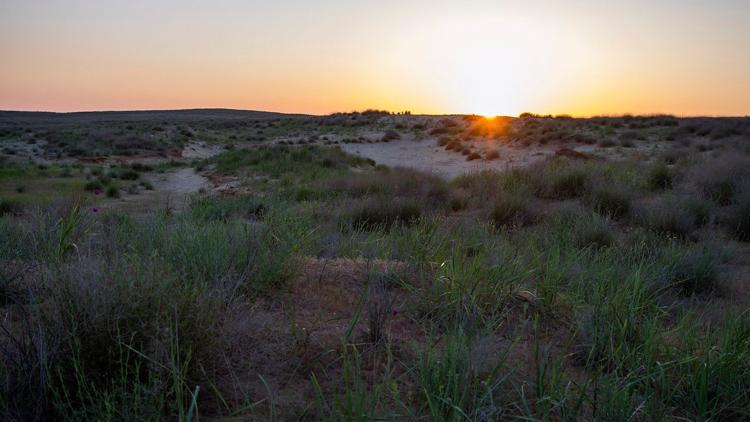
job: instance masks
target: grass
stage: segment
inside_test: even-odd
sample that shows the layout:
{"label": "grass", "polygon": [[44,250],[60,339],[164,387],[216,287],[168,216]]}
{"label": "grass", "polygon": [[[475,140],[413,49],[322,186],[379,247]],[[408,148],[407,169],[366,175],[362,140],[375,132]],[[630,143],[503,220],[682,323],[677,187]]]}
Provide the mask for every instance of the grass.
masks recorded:
{"label": "grass", "polygon": [[704,248],[691,248],[679,249],[671,249],[667,251],[669,264],[665,268],[665,283],[670,286],[680,290],[682,294],[689,295],[710,292],[716,288],[717,280],[719,258],[715,252]]}
{"label": "grass", "polygon": [[533,223],[534,217],[530,209],[528,200],[517,195],[503,195],[496,200],[491,211],[491,219],[495,225],[499,227],[508,226],[523,226]]}
{"label": "grass", "polygon": [[732,209],[731,214],[728,220],[727,224],[732,234],[738,239],[745,242],[750,241],[750,200],[747,195],[746,195],[734,209]]}
{"label": "grass", "polygon": [[[59,179],[60,167],[4,166],[0,169],[1,198],[8,210],[0,215],[0,344],[0,416],[5,420],[149,420],[213,418],[345,420],[743,420],[750,412],[750,325],[744,313],[746,299],[733,281],[742,280],[748,213],[742,166],[731,166],[726,155],[683,157],[663,166],[627,159],[617,161],[553,158],[527,168],[473,173],[448,181],[413,170],[377,167],[335,148],[307,145],[233,149],[199,163],[207,174],[238,177],[248,189],[235,195],[195,194],[184,211],[157,211],[132,216],[115,210],[92,212],[83,185],[107,190],[116,180],[107,173],[151,171],[140,168],[70,167],[71,177]],[[683,119],[633,117],[581,119],[526,116],[528,136],[549,136],[548,143],[583,132],[575,125],[602,125],[614,137],[621,131],[680,130]],[[231,131],[316,131],[330,122],[383,121],[382,134],[403,115],[328,115],[318,123],[236,122]],[[446,118],[449,122],[430,121],[424,128],[452,133],[450,142],[481,120]],[[24,201],[58,179],[69,182],[45,203]],[[732,186],[728,201],[709,193],[724,181]],[[200,138],[210,123],[178,126]],[[155,122],[157,135],[174,130],[170,123]]]}
{"label": "grass", "polygon": [[257,172],[278,178],[284,175],[293,174],[298,178],[313,177],[319,177],[325,174],[334,174],[338,171],[345,171],[352,167],[373,165],[368,160],[347,155],[339,147],[329,147],[307,146],[300,148],[292,148],[284,146],[262,147],[244,150],[230,150],[210,159],[206,160],[205,165],[215,165],[217,172],[221,174],[234,174],[244,169]]}
{"label": "grass", "polygon": [[343,215],[342,220],[342,224],[346,227],[365,230],[373,230],[378,228],[389,229],[395,225],[403,224],[408,225],[416,223],[422,214],[422,208],[420,204],[414,200],[402,198],[395,198],[387,203],[382,202],[378,200],[369,200],[354,207]]}
{"label": "grass", "polygon": [[584,199],[584,202],[599,214],[617,219],[625,216],[630,212],[631,204],[630,194],[625,189],[617,187],[612,187],[598,186],[591,189],[591,190]]}
{"label": "grass", "polygon": [[647,175],[647,184],[649,188],[656,191],[661,190],[667,190],[673,188],[673,175],[669,168],[663,164],[657,164],[650,169]]}
{"label": "grass", "polygon": [[701,209],[690,207],[693,205],[672,197],[655,203],[641,210],[638,217],[641,220],[641,224],[656,232],[664,235],[685,238],[689,238],[699,225],[706,222],[703,220],[706,218]]}

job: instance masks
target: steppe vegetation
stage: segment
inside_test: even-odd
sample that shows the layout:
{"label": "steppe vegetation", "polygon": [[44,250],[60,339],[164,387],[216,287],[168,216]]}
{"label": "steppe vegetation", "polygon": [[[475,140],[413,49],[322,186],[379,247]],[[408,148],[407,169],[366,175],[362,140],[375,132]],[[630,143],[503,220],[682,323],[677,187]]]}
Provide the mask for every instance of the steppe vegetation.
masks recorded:
{"label": "steppe vegetation", "polygon": [[[5,420],[189,420],[218,416],[265,420],[741,420],[750,418],[750,248],[750,119],[680,119],[669,116],[578,118],[524,115],[519,118],[464,116],[417,116],[371,111],[323,116],[236,116],[52,122],[10,116],[0,120],[0,381],[0,415]],[[409,144],[418,141],[487,166],[481,170],[449,179],[405,167],[389,167],[341,149],[347,144]],[[150,178],[179,170],[192,168],[215,186],[192,193],[184,210],[172,208],[167,196],[133,213],[119,205],[160,191]],[[497,168],[507,149],[539,155],[535,162]],[[217,146],[217,154],[186,155],[197,143]]]}

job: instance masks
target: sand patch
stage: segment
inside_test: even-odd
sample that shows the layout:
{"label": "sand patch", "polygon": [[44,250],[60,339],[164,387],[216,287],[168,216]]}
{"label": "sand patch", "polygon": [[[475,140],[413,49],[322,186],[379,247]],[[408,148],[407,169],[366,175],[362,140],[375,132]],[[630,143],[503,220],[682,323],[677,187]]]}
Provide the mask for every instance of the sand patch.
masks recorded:
{"label": "sand patch", "polygon": [[485,170],[502,170],[522,166],[526,166],[540,161],[549,156],[553,155],[557,147],[553,146],[537,147],[522,147],[503,145],[487,142],[482,144],[478,143],[476,147],[477,151],[492,150],[497,150],[499,157],[493,160],[480,159],[468,161],[465,156],[455,152],[447,151],[442,147],[438,146],[435,139],[414,140],[404,139],[385,143],[341,144],[342,149],[348,153],[372,159],[378,164],[394,167],[406,167],[433,174],[449,179],[463,174]]}

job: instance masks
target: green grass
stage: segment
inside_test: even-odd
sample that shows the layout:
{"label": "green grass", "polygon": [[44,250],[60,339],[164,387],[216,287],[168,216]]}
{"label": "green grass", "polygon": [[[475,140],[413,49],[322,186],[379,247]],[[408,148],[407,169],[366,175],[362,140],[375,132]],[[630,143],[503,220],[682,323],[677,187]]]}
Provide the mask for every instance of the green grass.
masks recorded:
{"label": "green grass", "polygon": [[244,150],[233,150],[227,151],[213,158],[206,160],[206,164],[212,164],[216,166],[216,171],[222,174],[232,174],[245,170],[277,178],[287,175],[293,175],[295,179],[316,178],[347,170],[352,167],[373,165],[368,160],[347,155],[338,147],[305,146],[301,147],[273,146],[265,146]]}
{"label": "green grass", "polygon": [[[95,213],[72,197],[83,191],[84,174],[71,167],[72,177],[58,177],[63,168],[2,168],[0,182],[12,211],[0,215],[0,308],[9,315],[0,331],[0,417],[12,420],[150,420],[235,417],[258,419],[367,420],[743,420],[750,414],[750,325],[742,312],[744,300],[732,287],[737,260],[745,259],[746,206],[740,182],[726,206],[703,197],[706,192],[690,172],[707,163],[685,161],[668,168],[625,162],[549,160],[527,169],[482,172],[447,181],[411,170],[377,168],[336,148],[305,145],[234,149],[200,163],[208,173],[239,176],[254,192],[228,196],[199,193],[182,212],[158,211],[135,216],[113,211]],[[13,209],[19,196],[39,193],[39,181],[79,182],[79,186],[58,192],[69,200]],[[105,170],[92,169],[89,181],[104,188]],[[277,130],[299,130],[293,123],[279,123]],[[25,192],[14,190],[23,179]]]}

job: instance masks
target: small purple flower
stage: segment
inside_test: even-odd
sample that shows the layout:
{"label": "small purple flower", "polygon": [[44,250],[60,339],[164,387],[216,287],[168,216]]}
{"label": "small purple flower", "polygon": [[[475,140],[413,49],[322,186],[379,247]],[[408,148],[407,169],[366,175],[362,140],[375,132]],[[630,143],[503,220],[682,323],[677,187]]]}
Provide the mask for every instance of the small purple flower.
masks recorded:
{"label": "small purple flower", "polygon": [[394,308],[392,312],[392,316],[395,317],[399,315],[399,310],[396,308]]}
{"label": "small purple flower", "polygon": [[94,189],[94,194],[96,195],[100,195],[101,193],[101,189],[97,187],[97,188]]}
{"label": "small purple flower", "polygon": [[96,213],[100,210],[96,207],[94,207],[90,210],[94,213]]}

